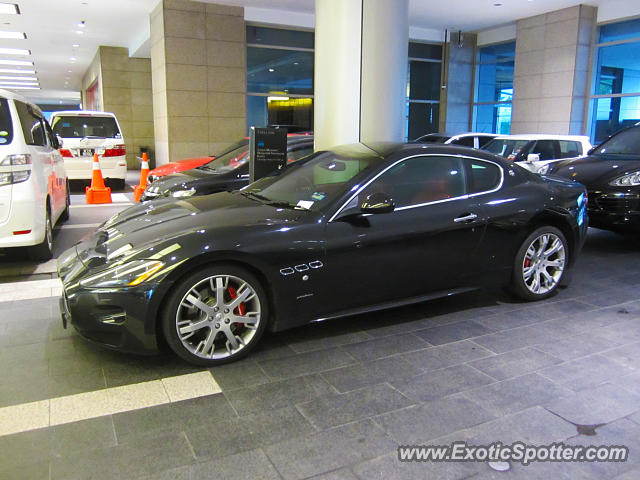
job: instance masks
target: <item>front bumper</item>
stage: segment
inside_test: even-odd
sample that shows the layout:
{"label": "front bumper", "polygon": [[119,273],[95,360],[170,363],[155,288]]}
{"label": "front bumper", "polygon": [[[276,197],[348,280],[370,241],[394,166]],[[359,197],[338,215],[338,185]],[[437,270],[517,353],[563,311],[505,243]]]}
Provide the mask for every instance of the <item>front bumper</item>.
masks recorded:
{"label": "front bumper", "polygon": [[155,354],[158,350],[158,346],[155,328],[155,322],[151,322],[153,328],[149,327],[152,298],[157,288],[157,284],[146,284],[142,286],[119,288],[87,288],[80,285],[79,281],[87,274],[88,270],[78,256],[76,246],[65,252],[58,261],[58,272],[63,284],[63,290],[60,302],[60,308],[63,324],[69,323],[85,338],[111,348],[137,354]]}
{"label": "front bumper", "polygon": [[589,208],[588,213],[590,226],[598,228],[627,232],[640,232],[640,194],[629,192],[617,192],[589,191]]}

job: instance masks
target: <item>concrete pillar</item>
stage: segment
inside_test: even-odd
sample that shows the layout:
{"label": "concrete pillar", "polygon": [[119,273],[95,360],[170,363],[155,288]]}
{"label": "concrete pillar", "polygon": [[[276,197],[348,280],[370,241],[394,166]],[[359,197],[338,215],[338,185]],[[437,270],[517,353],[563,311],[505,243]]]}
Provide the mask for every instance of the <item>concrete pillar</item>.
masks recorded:
{"label": "concrete pillar", "polygon": [[321,149],[341,144],[376,140],[385,141],[402,141],[404,137],[408,31],[408,0],[315,0],[315,54],[314,113],[315,147]]}
{"label": "concrete pillar", "polygon": [[154,123],[157,163],[161,164],[187,157],[208,155],[219,151],[245,134],[246,124],[246,46],[243,8],[180,0],[162,0],[151,14],[151,55]]}
{"label": "concrete pillar", "polygon": [[441,95],[440,122],[440,132],[457,133],[470,131],[472,115],[470,106],[473,102],[474,57],[477,40],[477,34],[467,33],[451,32],[450,41],[445,44],[445,52],[446,62],[443,66],[444,74],[444,84],[447,88],[443,90]]}
{"label": "concrete pillar", "polygon": [[98,81],[98,101],[100,110],[114,113],[119,123],[126,146],[128,168],[138,168],[139,164],[136,158],[142,146],[152,149],[154,144],[151,81],[151,66],[149,58],[129,58],[128,48],[100,46],[92,63],[83,78],[83,96],[88,88]]}
{"label": "concrete pillar", "polygon": [[583,5],[573,7],[517,21],[516,55],[514,77],[514,90],[511,133],[584,134],[583,122],[589,94],[588,76],[591,40],[595,30],[597,8]]}

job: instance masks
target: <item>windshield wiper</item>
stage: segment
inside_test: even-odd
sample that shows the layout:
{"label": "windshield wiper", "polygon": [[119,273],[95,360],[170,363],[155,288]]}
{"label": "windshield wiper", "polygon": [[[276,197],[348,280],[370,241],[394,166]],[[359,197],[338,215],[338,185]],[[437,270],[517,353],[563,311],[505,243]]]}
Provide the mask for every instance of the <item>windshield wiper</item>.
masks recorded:
{"label": "windshield wiper", "polygon": [[286,202],[274,200],[260,194],[253,192],[239,192],[244,196],[255,199],[261,201],[270,206],[282,208],[288,208],[300,210],[305,210],[297,205]]}

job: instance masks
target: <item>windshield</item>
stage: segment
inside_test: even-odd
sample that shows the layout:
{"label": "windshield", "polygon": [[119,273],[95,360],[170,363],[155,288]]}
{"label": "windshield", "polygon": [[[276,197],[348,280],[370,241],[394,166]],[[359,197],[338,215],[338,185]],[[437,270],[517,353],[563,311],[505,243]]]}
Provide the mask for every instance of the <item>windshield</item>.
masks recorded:
{"label": "windshield", "polygon": [[0,98],[0,145],[6,145],[11,143],[13,135],[13,130],[10,111],[9,110],[9,105],[7,99],[3,98]]}
{"label": "windshield", "polygon": [[598,154],[632,155],[640,155],[640,128],[631,128],[629,129],[623,130],[604,142],[595,149],[593,153]]}
{"label": "windshield", "polygon": [[114,138],[118,139],[122,138],[116,122],[114,118],[109,116],[54,116],[52,127],[53,132],[63,138]]}
{"label": "windshield", "polygon": [[245,195],[270,204],[316,211],[338,198],[345,193],[352,179],[369,170],[377,163],[378,157],[347,158],[339,155],[334,152],[318,152],[297,163],[292,164],[279,175],[266,177],[255,182],[244,188],[241,193]]}
{"label": "windshield", "polygon": [[530,140],[497,139],[493,139],[485,145],[482,149],[511,160],[515,159],[517,157],[526,153],[523,149],[532,141]]}
{"label": "windshield", "polygon": [[228,172],[234,170],[248,162],[249,158],[249,148],[248,143],[243,143],[242,145],[217,157],[213,160],[197,168],[204,170],[222,173]]}

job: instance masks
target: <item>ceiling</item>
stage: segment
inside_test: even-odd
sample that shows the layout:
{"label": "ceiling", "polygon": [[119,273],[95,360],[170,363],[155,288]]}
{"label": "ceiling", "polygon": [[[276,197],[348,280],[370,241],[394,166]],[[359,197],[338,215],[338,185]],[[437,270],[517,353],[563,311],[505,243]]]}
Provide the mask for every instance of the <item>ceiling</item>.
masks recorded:
{"label": "ceiling", "polygon": [[[24,95],[40,103],[78,103],[82,77],[93,59],[99,45],[128,47],[131,56],[148,56],[149,14],[160,0],[17,0],[21,15],[0,14],[0,30],[26,32],[27,39],[0,39],[0,47],[25,48],[31,51],[30,56],[0,55],[0,60],[8,58],[34,61],[41,90],[20,90]],[[624,0],[592,0],[581,2],[577,0],[450,0],[446,2],[435,2],[431,0],[409,0],[410,22],[412,27],[441,30],[448,29],[474,31],[511,23],[518,19],[583,3],[594,5],[619,2]],[[281,10],[282,23],[287,24],[286,11],[313,16],[315,0],[202,0],[208,3],[216,3],[249,7],[261,10]],[[84,20],[84,28],[78,25]]]}

